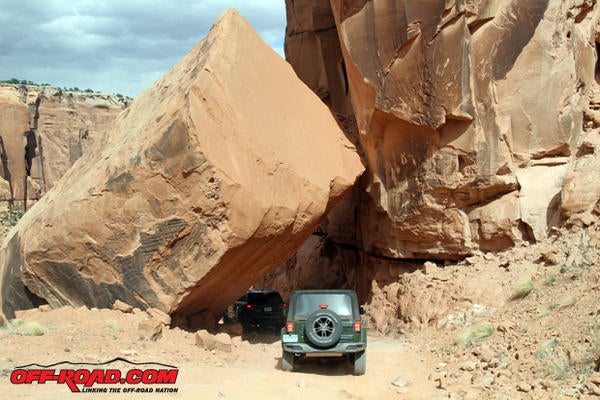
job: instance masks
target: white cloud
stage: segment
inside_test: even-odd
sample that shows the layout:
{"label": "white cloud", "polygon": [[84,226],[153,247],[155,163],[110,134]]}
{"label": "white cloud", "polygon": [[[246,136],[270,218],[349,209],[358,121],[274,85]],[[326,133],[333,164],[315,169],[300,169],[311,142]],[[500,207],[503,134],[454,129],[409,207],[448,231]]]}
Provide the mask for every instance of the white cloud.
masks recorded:
{"label": "white cloud", "polygon": [[207,34],[211,25],[222,12],[231,7],[237,8],[249,21],[269,45],[282,54],[285,25],[285,0],[173,0],[162,2],[147,0],[20,0],[4,5],[0,18],[0,79],[18,78],[70,87],[91,88],[102,91],[136,95],[181,59],[198,42]]}

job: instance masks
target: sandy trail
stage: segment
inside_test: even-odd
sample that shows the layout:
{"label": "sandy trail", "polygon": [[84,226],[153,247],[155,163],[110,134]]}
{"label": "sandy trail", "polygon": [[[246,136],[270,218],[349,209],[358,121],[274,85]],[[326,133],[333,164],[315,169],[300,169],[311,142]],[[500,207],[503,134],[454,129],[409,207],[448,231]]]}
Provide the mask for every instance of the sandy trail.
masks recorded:
{"label": "sandy trail", "polygon": [[[285,372],[280,369],[281,352],[279,342],[268,345],[255,345],[241,357],[230,365],[215,369],[192,365],[183,367],[182,381],[186,392],[190,390],[196,393],[201,393],[209,398],[246,399],[250,393],[257,398],[272,399],[280,398],[289,399],[428,399],[443,398],[444,392],[436,390],[427,379],[429,369],[427,361],[414,351],[408,343],[394,339],[370,337],[367,356],[367,373],[363,376],[353,376],[349,363],[336,359],[320,359],[308,360],[298,365],[294,372]],[[392,384],[399,377],[411,383],[403,389]],[[201,381],[193,376],[203,377]]]}
{"label": "sandy trail", "polygon": [[[176,329],[165,330],[160,340],[152,341],[139,337],[137,326],[145,314],[126,314],[116,311],[61,308],[50,312],[30,311],[21,318],[41,323],[48,330],[43,336],[23,336],[0,331],[0,392],[5,399],[58,399],[62,400],[123,399],[145,400],[162,399],[288,399],[431,399],[442,398],[445,392],[435,389],[434,384],[428,381],[428,376],[435,362],[429,355],[404,339],[369,336],[367,357],[367,373],[363,376],[353,376],[350,364],[339,359],[311,360],[298,364],[295,372],[285,372],[280,369],[281,347],[278,335],[273,332],[244,335],[244,339],[231,353],[205,350],[195,345],[194,334]],[[168,387],[177,388],[177,393],[71,393],[66,385],[53,382],[16,385],[9,381],[11,369],[31,363],[47,365],[63,361],[94,363],[111,360],[120,356],[132,362],[158,362],[178,367],[179,373],[176,384]],[[130,388],[134,385],[93,385],[97,387]],[[408,386],[400,387],[393,384],[398,378],[407,381]],[[137,385],[143,387],[158,388],[158,385]],[[126,370],[129,366],[116,366]]]}

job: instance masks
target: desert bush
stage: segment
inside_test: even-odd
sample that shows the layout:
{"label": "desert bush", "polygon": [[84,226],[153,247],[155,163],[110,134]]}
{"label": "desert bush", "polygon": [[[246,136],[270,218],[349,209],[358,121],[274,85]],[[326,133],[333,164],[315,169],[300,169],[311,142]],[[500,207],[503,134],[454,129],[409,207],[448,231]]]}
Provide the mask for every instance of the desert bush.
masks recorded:
{"label": "desert bush", "polygon": [[544,284],[547,286],[551,286],[555,284],[556,282],[556,277],[554,275],[550,275],[544,280]]}
{"label": "desert bush", "polygon": [[41,83],[41,84],[34,82],[30,80],[23,80],[15,78],[11,78],[11,79],[4,80],[0,80],[0,83],[3,83],[15,85],[19,85],[40,86],[51,86],[50,84],[46,83]]}
{"label": "desert bush", "polygon": [[540,360],[539,369],[540,373],[546,376],[549,376],[556,380],[562,380],[572,375],[573,369],[569,355],[564,350],[560,348],[560,344],[557,338],[552,338],[543,342],[538,349],[536,354],[538,359]]}
{"label": "desert bush", "polygon": [[462,332],[456,340],[455,344],[469,348],[471,348],[478,343],[492,336],[495,331],[495,327],[489,322],[485,321],[467,329]]}
{"label": "desert bush", "polygon": [[571,367],[568,362],[564,363],[560,363],[560,364],[555,361],[550,361],[548,369],[548,374],[556,380],[561,380],[569,377],[572,373]]}
{"label": "desert bush", "polygon": [[551,354],[553,349],[558,345],[558,340],[555,338],[554,338],[544,341],[537,352],[537,357],[540,359],[545,359]]}
{"label": "desert bush", "polygon": [[114,332],[119,331],[119,329],[120,329],[118,324],[117,321],[111,319],[107,321],[107,326],[111,328]]}
{"label": "desert bush", "polygon": [[24,321],[20,319],[14,319],[9,321],[7,325],[1,329],[7,332],[11,335],[32,336],[42,336],[47,332],[47,328],[40,324],[36,322],[32,321]]}
{"label": "desert bush", "polygon": [[25,212],[21,206],[16,205],[16,206],[11,207],[11,209],[6,211],[3,211],[1,215],[2,220],[11,226],[15,226],[24,214]]}
{"label": "desert bush", "polygon": [[528,296],[534,289],[534,284],[531,278],[526,278],[521,281],[514,287],[513,292],[510,298],[511,300],[515,300],[522,299]]}
{"label": "desert bush", "polygon": [[550,315],[550,309],[552,309],[552,307],[548,308],[544,308],[539,311],[537,316],[539,317],[537,318],[542,318],[546,317]]}
{"label": "desert bush", "polygon": [[577,301],[576,297],[572,295],[565,295],[560,299],[558,303],[558,307],[561,309],[568,308],[574,305]]}

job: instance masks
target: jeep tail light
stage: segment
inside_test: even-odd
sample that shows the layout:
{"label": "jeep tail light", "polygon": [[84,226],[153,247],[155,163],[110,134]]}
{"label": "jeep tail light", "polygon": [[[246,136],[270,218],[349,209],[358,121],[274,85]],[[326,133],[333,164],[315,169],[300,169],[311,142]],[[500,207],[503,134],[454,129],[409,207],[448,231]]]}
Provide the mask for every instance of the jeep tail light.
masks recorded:
{"label": "jeep tail light", "polygon": [[287,308],[287,304],[285,303],[283,303],[278,306],[283,309]]}
{"label": "jeep tail light", "polygon": [[354,328],[354,332],[361,332],[362,326],[362,322],[354,322],[353,326]]}
{"label": "jeep tail light", "polygon": [[253,304],[247,304],[246,307],[248,309],[252,309],[257,308],[257,306]]}
{"label": "jeep tail light", "polygon": [[294,322],[287,322],[286,325],[286,331],[288,334],[294,332],[295,328],[295,326]]}
{"label": "jeep tail light", "polygon": [[328,307],[328,305],[326,304],[320,304],[320,309],[327,309]]}

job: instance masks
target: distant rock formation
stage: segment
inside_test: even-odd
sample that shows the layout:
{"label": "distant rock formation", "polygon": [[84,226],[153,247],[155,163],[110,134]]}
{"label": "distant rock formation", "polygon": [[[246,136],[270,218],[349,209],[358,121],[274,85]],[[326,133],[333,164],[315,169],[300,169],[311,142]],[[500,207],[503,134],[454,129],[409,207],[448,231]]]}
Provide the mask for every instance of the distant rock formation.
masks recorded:
{"label": "distant rock formation", "polygon": [[237,12],[230,9],[218,20],[209,33],[180,63],[136,98],[105,135],[97,139],[92,151],[86,151],[67,173],[23,218],[8,236],[0,253],[0,294],[4,316],[12,317],[14,311],[47,301],[52,307],[66,305],[110,308],[118,300],[139,308],[153,307],[172,315],[174,323],[196,327],[209,325],[258,278],[271,271],[293,255],[364,170],[354,147],[345,137],[325,105],[296,76],[291,67],[267,46]]}
{"label": "distant rock formation", "polygon": [[552,229],[566,222],[586,224],[599,209],[600,181],[597,175],[600,165],[600,95],[598,57],[600,4],[593,0],[417,1],[362,0],[344,1],[287,0],[286,56],[302,80],[328,104],[348,134],[359,146],[369,168],[341,218],[329,218],[328,239],[355,247],[371,255],[396,259],[458,259],[479,251],[496,251],[545,238]]}
{"label": "distant rock formation", "polygon": [[116,117],[129,103],[128,99],[114,95],[94,93],[63,91],[54,87],[0,84],[0,208],[5,208],[10,204],[26,207],[31,205],[55,184],[87,149],[91,148],[97,137],[106,132]]}

